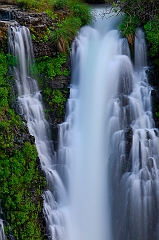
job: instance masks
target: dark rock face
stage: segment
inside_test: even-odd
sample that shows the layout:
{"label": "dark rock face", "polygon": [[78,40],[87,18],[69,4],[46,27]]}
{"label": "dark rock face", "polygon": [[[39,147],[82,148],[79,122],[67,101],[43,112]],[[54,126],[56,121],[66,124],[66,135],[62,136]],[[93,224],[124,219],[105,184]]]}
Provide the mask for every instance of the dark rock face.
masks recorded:
{"label": "dark rock face", "polygon": [[[34,52],[35,58],[46,56],[52,57],[56,56],[57,52],[56,47],[49,39],[47,32],[48,28],[56,29],[54,20],[50,19],[45,13],[29,12],[24,12],[20,10],[17,6],[9,5],[0,5],[0,20],[4,21],[0,23],[0,34],[3,30],[7,40],[7,26],[12,24],[18,25],[25,26],[29,28],[31,33]],[[61,103],[60,107],[55,104],[50,110],[46,97],[42,92],[45,109],[46,108],[50,112],[46,115],[47,119],[50,124],[54,142],[57,146],[57,136],[58,132],[57,127],[58,124],[64,121],[65,110],[61,112],[58,108],[65,109],[66,103]],[[50,79],[46,77],[44,78],[45,84],[41,86],[44,91],[46,87],[54,90],[59,90],[65,99],[68,99],[69,91],[68,86],[70,82],[70,77],[67,77],[58,75]],[[15,101],[13,104],[18,114],[18,105]],[[65,68],[69,69],[69,64],[67,63],[61,68]],[[44,40],[44,36],[48,37],[47,41]],[[1,42],[1,34],[0,35],[0,44]],[[49,98],[51,102],[53,98]]]}
{"label": "dark rock face", "polygon": [[15,20],[21,25],[25,25],[23,26],[30,27],[37,26],[43,28],[41,27],[45,28],[48,27],[52,25],[52,22],[50,18],[44,13],[35,13],[27,12],[23,12],[18,9],[14,8],[10,8],[9,11],[11,15],[11,19],[14,20]]}
{"label": "dark rock face", "polygon": [[153,88],[151,91],[152,107],[152,111],[156,127],[159,128],[159,87],[157,73],[155,68],[152,67],[147,70],[146,71],[147,77],[148,75],[148,80],[150,84]]}
{"label": "dark rock face", "polygon": [[[47,29],[51,27],[54,29],[54,21],[49,18],[46,13],[26,12],[21,11],[17,6],[9,5],[0,5],[0,21],[3,21],[3,29],[7,27],[8,25],[17,24],[19,25],[28,27],[30,29],[31,33],[34,33],[39,36],[38,38],[33,39],[33,45],[35,57],[50,56],[54,56],[56,53],[56,48],[53,43],[48,40],[49,41],[45,41],[41,40],[40,42],[40,37],[42,37],[44,37],[47,33]],[[4,34],[0,34],[0,42],[2,41],[1,39]],[[0,25],[0,31],[2,31],[2,27]]]}
{"label": "dark rock face", "polygon": [[67,89],[69,82],[69,78],[64,76],[57,76],[55,77],[54,78],[52,82],[51,80],[50,86],[51,88],[56,89]]}
{"label": "dark rock face", "polygon": [[33,42],[34,56],[37,57],[50,56],[54,56],[56,55],[56,51],[55,48],[51,42],[47,43],[48,44],[34,40],[31,42]]}
{"label": "dark rock face", "polygon": [[[52,27],[53,27],[53,23],[49,17],[44,13],[28,13],[20,11],[12,10],[11,13],[12,19],[16,20],[19,24],[27,27],[34,32],[35,32],[36,35],[41,34],[45,35],[47,28]],[[33,44],[34,52],[35,57],[49,56],[53,56],[57,53],[56,52],[55,48],[52,42],[49,42],[39,41],[39,39],[34,39],[32,40]]]}

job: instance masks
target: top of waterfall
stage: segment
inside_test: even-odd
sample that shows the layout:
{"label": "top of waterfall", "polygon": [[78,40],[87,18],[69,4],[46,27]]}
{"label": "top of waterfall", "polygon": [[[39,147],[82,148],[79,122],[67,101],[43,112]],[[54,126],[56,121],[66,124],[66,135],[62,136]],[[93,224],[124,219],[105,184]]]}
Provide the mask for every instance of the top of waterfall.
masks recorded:
{"label": "top of waterfall", "polygon": [[122,19],[122,14],[117,16],[116,12],[115,14],[111,7],[107,7],[99,5],[98,6],[93,8],[92,10],[93,20],[92,26],[96,29],[103,33],[107,32],[113,29],[117,29],[119,23]]}
{"label": "top of waterfall", "polygon": [[4,20],[6,21],[1,20],[3,21],[0,21],[0,23],[3,23],[7,25],[8,26],[15,26],[19,25],[17,21],[13,20],[8,20],[10,21]]}

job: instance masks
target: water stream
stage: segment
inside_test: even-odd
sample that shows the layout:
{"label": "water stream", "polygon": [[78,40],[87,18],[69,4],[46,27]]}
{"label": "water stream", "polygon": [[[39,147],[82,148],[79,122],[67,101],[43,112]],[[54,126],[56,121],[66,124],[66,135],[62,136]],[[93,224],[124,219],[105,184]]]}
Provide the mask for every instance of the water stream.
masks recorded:
{"label": "water stream", "polygon": [[121,38],[117,30],[118,18],[110,18],[103,20],[97,13],[97,21],[91,26],[83,27],[73,43],[71,56],[72,62],[72,76],[70,94],[67,107],[68,114],[65,122],[59,126],[59,159],[65,164],[67,179],[69,223],[66,225],[67,239],[72,240],[132,240],[136,239],[145,240],[159,239],[158,199],[159,195],[159,147],[158,131],[155,127],[152,115],[151,106],[151,88],[148,83],[147,74],[147,53],[144,32],[138,28],[135,34],[134,65],[132,63],[130,57],[130,50],[126,39]]}
{"label": "water stream", "polygon": [[0,218],[0,240],[5,240],[6,239],[5,236],[4,227],[3,222]]}
{"label": "water stream", "polygon": [[29,30],[24,27],[9,27],[9,39],[10,53],[18,59],[18,64],[14,68],[14,73],[18,94],[18,100],[21,113],[26,119],[30,134],[35,137],[35,141],[42,167],[46,174],[48,190],[44,194],[44,212],[49,229],[49,233],[52,240],[136,240],[159,240],[159,220],[158,216],[159,186],[159,145],[158,132],[153,121],[151,109],[151,88],[148,83],[146,71],[148,70],[147,61],[146,45],[143,31],[139,28],[136,33],[134,67],[130,59],[130,52],[127,40],[120,37],[117,28],[120,17],[102,19],[97,11],[96,21],[90,26],[86,26],[81,29],[72,46],[71,57],[71,63],[72,73],[70,91],[70,97],[67,104],[67,114],[65,122],[59,125],[59,147],[57,153],[55,154],[49,132],[49,126],[45,118],[40,91],[35,79],[31,77],[29,70],[34,58]]}
{"label": "water stream", "polygon": [[37,83],[37,81],[33,78],[31,76],[30,70],[34,60],[34,57],[32,44],[29,30],[28,28],[19,26],[20,27],[14,26],[16,27],[10,27],[8,31],[8,37],[10,53],[16,58],[17,64],[13,70],[16,85],[18,93],[18,103],[21,115],[25,118],[30,134],[35,137],[35,142],[42,168],[46,172],[47,186],[47,191],[45,191],[43,195],[44,201],[44,213],[46,220],[49,232],[51,239],[63,239],[63,218],[61,217],[61,213],[63,205],[66,200],[66,194],[65,189],[56,169],[57,168],[56,161],[56,156],[54,152],[53,144],[50,135],[50,131],[49,126],[45,118],[42,102],[42,98]]}

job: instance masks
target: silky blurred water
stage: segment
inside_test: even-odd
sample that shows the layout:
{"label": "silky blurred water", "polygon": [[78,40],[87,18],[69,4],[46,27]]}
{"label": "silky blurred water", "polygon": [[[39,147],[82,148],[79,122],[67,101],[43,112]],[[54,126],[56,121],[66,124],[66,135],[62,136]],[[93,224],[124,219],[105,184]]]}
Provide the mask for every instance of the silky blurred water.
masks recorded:
{"label": "silky blurred water", "polygon": [[97,8],[95,19],[92,25],[83,27],[75,39],[71,51],[71,77],[70,96],[67,103],[67,113],[65,122],[59,125],[59,145],[57,153],[55,153],[49,131],[49,126],[45,118],[41,96],[36,80],[31,76],[29,69],[33,62],[33,52],[29,30],[24,27],[11,27],[9,31],[9,39],[10,53],[17,57],[20,64],[14,67],[15,81],[19,95],[18,99],[21,113],[26,119],[30,134],[34,136],[42,168],[46,174],[48,190],[44,192],[44,213],[49,230],[51,240],[132,240],[136,239],[145,240],[159,240],[158,226],[159,222],[158,215],[159,164],[158,133],[153,120],[151,108],[151,88],[148,83],[147,74],[148,69],[147,62],[147,53],[144,33],[141,29],[137,29],[135,36],[134,64],[132,64],[130,51],[127,40],[121,37],[117,29],[118,24],[122,17],[115,17],[101,18],[101,9]]}

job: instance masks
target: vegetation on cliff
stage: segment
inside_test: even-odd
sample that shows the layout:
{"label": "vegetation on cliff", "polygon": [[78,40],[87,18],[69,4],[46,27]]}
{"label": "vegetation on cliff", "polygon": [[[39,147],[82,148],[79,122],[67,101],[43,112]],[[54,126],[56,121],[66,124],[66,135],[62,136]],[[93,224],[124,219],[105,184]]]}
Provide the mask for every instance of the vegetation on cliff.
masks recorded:
{"label": "vegetation on cliff", "polygon": [[[12,233],[16,240],[26,240],[43,239],[45,238],[41,230],[43,227],[39,216],[42,211],[43,203],[42,192],[46,185],[45,178],[40,175],[38,167],[39,163],[36,149],[33,138],[29,135],[25,121],[15,113],[13,107],[16,96],[12,97],[13,93],[14,80],[12,75],[8,71],[9,64],[13,66],[15,59],[5,53],[7,48],[6,45],[6,26],[2,25],[3,37],[0,31],[0,36],[3,44],[0,45],[0,128],[1,132],[0,137],[1,142],[0,151],[0,194],[2,210],[0,217],[5,220],[5,232],[8,239],[10,239],[9,235]],[[54,124],[60,123],[64,118],[64,111],[66,100],[68,96],[69,90],[63,80],[60,87],[53,86],[58,78],[69,78],[69,71],[68,62],[70,47],[71,43],[78,31],[80,27],[88,23],[91,18],[88,6],[78,1],[74,1],[58,0],[54,1],[40,0],[14,0],[10,2],[17,3],[23,11],[27,11],[27,15],[34,12],[45,11],[51,24],[40,29],[33,25],[30,25],[30,30],[33,41],[45,45],[53,45],[53,55],[49,54],[49,56],[45,55],[36,58],[35,63],[32,67],[32,73],[38,76],[40,88],[43,90],[43,97],[46,108],[45,110],[49,118],[55,118]],[[25,26],[25,18],[24,23]]]}
{"label": "vegetation on cliff", "polygon": [[[46,109],[45,109],[47,118],[54,126],[64,120],[65,106],[67,98],[69,93],[68,84],[70,72],[69,69],[68,62],[70,51],[70,47],[73,40],[81,27],[90,23],[91,17],[90,8],[79,0],[58,0],[56,1],[52,1],[52,9],[46,9],[45,11],[52,21],[52,25],[46,29],[44,33],[39,33],[36,27],[32,26],[30,29],[32,35],[33,41],[45,41],[45,44],[52,43],[55,47],[55,52],[54,56],[46,56],[40,57],[35,59],[35,64],[32,69],[36,76],[38,76],[40,88],[43,89],[43,98],[45,105]],[[58,88],[54,83],[58,81],[60,82],[60,79],[64,79],[64,83],[58,84]]]}
{"label": "vegetation on cliff", "polygon": [[120,7],[120,11],[124,11],[125,15],[123,22],[121,23],[119,27],[123,34],[127,36],[130,34],[134,34],[135,32],[136,27],[143,27],[145,31],[147,40],[150,48],[149,55],[152,57],[157,57],[158,59],[159,49],[159,1],[155,0],[136,0],[132,1],[128,0],[123,0],[118,4],[113,3],[115,7]]}
{"label": "vegetation on cliff", "polygon": [[12,100],[13,102],[11,91],[12,93],[11,85],[13,80],[11,75],[7,75],[8,67],[8,60],[6,55],[1,50],[0,55],[0,133],[0,143],[1,141],[0,150],[0,195],[2,208],[5,213],[3,217],[5,221],[9,223],[10,227],[5,223],[5,229],[6,235],[13,234],[17,240],[24,239],[42,239],[42,236],[39,215],[42,210],[42,189],[45,185],[45,179],[39,175],[37,160],[37,152],[34,143],[34,139],[31,138],[26,127],[19,116],[15,112],[11,106]]}

